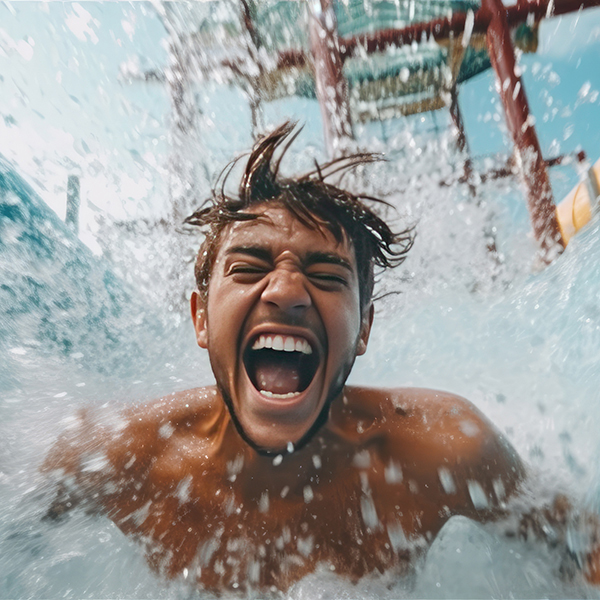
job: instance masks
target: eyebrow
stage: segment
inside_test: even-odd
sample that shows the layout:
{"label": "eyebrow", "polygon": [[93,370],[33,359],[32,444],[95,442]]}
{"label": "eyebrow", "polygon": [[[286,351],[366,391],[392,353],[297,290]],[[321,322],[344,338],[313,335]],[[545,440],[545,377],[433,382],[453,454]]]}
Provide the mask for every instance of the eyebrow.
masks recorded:
{"label": "eyebrow", "polygon": [[271,252],[267,249],[263,247],[259,246],[254,246],[250,245],[248,246],[234,246],[226,250],[226,255],[239,254],[245,254],[266,262],[272,262],[272,256]]}
{"label": "eyebrow", "polygon": [[[346,259],[339,255],[334,253],[316,251],[307,253],[302,262],[306,266],[326,263],[341,266],[349,271],[353,270],[351,263]],[[272,254],[270,250],[261,246],[247,245],[249,246],[234,246],[226,250],[226,255],[243,254],[268,262],[273,262]]]}
{"label": "eyebrow", "polygon": [[321,252],[309,252],[304,260],[305,265],[320,264],[324,263],[338,265],[350,271],[353,270],[350,262],[338,254]]}

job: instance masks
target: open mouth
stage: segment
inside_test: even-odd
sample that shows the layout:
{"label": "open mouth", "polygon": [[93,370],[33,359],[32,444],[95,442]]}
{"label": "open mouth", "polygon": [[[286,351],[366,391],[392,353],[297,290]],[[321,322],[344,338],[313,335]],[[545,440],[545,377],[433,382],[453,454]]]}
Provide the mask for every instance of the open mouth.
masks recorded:
{"label": "open mouth", "polygon": [[317,354],[307,340],[301,337],[276,334],[261,334],[250,343],[244,353],[243,361],[250,380],[256,389],[264,396],[268,398],[285,399],[293,398],[299,395],[308,388],[316,373],[319,361]]}

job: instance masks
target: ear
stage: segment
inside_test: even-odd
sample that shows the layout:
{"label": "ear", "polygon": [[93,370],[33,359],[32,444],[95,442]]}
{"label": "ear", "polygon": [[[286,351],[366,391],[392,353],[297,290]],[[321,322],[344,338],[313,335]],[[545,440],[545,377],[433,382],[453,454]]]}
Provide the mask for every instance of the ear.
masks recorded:
{"label": "ear", "polygon": [[374,315],[374,308],[372,302],[363,312],[363,314],[359,339],[357,346],[357,356],[362,355],[366,352]]}
{"label": "ear", "polygon": [[201,348],[208,349],[208,339],[207,326],[206,309],[204,303],[198,291],[194,289],[190,300],[191,314],[196,334],[197,343]]}

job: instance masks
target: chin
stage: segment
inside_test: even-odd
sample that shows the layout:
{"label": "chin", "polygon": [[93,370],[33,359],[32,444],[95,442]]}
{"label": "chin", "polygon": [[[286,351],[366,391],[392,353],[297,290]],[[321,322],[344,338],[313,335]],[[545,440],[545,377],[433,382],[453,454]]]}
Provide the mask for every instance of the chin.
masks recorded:
{"label": "chin", "polygon": [[221,390],[237,430],[245,441],[258,452],[265,454],[278,454],[292,452],[304,446],[327,420],[330,403],[341,393],[345,379],[352,365],[352,360],[344,361],[333,377],[330,372],[327,345],[309,331],[288,328],[275,334],[276,326],[269,324],[253,329],[245,338],[235,373],[229,383],[229,391]]}
{"label": "chin", "polygon": [[306,445],[327,421],[331,403],[341,392],[341,387],[330,393],[320,407],[303,407],[301,403],[290,406],[283,406],[277,401],[274,406],[267,406],[266,412],[262,398],[255,409],[260,409],[255,412],[236,410],[235,405],[230,396],[223,392],[223,397],[229,409],[233,422],[244,441],[260,454],[270,456],[298,451]]}

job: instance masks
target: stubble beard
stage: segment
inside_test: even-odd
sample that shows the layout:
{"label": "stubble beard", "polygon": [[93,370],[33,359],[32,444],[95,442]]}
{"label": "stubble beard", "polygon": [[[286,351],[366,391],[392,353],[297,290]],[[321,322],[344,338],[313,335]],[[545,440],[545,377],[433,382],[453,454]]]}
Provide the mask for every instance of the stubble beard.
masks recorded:
{"label": "stubble beard", "polygon": [[[342,396],[343,390],[348,377],[353,367],[357,356],[358,338],[356,339],[352,353],[352,357],[346,366],[342,368],[340,375],[334,379],[329,392],[323,406],[315,420],[304,435],[294,444],[294,451],[300,450],[309,443],[316,434],[328,421],[330,407],[335,399]],[[209,351],[209,358],[213,372],[215,376],[217,388],[228,410],[234,425],[241,438],[254,450],[261,456],[276,456],[287,450],[273,450],[265,448],[256,443],[252,439],[245,431],[236,413],[231,396],[229,392],[216,375],[216,371]]]}
{"label": "stubble beard", "polygon": [[[315,435],[325,424],[328,420],[330,407],[334,400],[341,396],[347,378],[353,365],[351,365],[343,377],[338,378],[341,383],[338,384],[331,389],[322,408],[317,417],[306,433],[294,444],[294,451],[300,450],[310,442]],[[246,432],[237,416],[230,393],[225,388],[221,383],[217,381],[217,387],[228,410],[235,428],[243,440],[254,450],[260,455],[265,456],[275,456],[282,453],[281,449],[275,450],[267,449],[254,442]]]}

